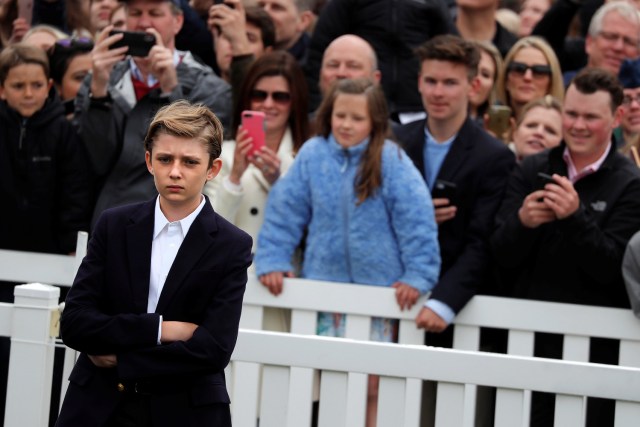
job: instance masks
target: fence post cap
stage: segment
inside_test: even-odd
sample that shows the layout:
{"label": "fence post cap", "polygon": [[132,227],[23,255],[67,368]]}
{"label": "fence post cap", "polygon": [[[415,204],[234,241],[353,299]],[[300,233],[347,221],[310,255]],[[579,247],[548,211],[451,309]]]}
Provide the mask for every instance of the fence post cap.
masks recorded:
{"label": "fence post cap", "polygon": [[55,298],[59,298],[60,294],[60,290],[58,287],[39,283],[31,283],[29,284],[19,285],[14,288],[14,297],[41,298],[46,299]]}

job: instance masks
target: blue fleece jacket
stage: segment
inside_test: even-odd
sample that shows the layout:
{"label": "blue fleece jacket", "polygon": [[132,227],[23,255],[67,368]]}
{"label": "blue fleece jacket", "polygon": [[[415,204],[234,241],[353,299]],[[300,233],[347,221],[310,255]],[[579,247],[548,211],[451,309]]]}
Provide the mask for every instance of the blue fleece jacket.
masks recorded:
{"label": "blue fleece jacket", "polygon": [[255,263],[258,275],[276,271],[292,271],[291,257],[307,226],[308,230],[302,276],[311,279],[388,286],[397,281],[406,282],[424,294],[433,288],[439,275],[440,259],[433,205],[424,181],[404,151],[391,141],[386,141],[382,153],[382,185],[374,195],[358,205],[354,185],[361,158],[368,145],[368,140],[347,149],[341,147],[331,135],[330,138],[314,137],[303,145],[287,174],[278,181],[269,194],[263,226],[259,235]]}

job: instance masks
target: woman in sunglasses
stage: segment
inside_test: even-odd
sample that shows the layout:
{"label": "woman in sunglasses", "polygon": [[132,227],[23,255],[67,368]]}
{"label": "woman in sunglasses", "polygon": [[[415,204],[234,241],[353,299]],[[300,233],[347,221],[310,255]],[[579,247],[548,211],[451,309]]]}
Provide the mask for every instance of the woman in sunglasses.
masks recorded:
{"label": "woman in sunglasses", "polygon": [[295,59],[288,52],[278,51],[263,55],[251,65],[240,90],[239,101],[234,112],[234,123],[241,123],[241,113],[245,110],[259,111],[265,114],[265,145],[254,153],[252,149],[252,139],[240,125],[235,132],[235,140],[223,142],[221,158],[223,162],[222,170],[215,179],[207,183],[205,190],[215,210],[227,219],[251,235],[254,240],[254,251],[258,233],[262,225],[267,197],[271,187],[289,167],[296,152],[310,135],[308,117],[308,92],[303,72]]}
{"label": "woman in sunglasses", "polygon": [[523,106],[533,100],[549,94],[561,101],[564,96],[564,87],[558,59],[549,44],[540,37],[532,36],[522,38],[510,49],[505,58],[504,65],[499,76],[496,89],[499,102],[510,107],[512,111],[512,117],[518,119]]}

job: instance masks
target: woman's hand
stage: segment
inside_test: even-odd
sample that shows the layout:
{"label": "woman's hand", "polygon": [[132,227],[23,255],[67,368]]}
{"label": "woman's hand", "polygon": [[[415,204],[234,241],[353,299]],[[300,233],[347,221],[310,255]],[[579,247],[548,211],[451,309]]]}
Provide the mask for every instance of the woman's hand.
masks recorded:
{"label": "woman's hand", "polygon": [[248,134],[248,132],[242,129],[242,126],[239,126],[236,136],[236,144],[234,152],[233,166],[228,179],[234,184],[239,185],[241,181],[241,179],[249,164],[248,154],[252,147],[252,139]]}
{"label": "woman's hand", "polygon": [[249,161],[260,170],[266,180],[272,185],[275,183],[280,176],[280,167],[281,163],[276,153],[264,145]]}

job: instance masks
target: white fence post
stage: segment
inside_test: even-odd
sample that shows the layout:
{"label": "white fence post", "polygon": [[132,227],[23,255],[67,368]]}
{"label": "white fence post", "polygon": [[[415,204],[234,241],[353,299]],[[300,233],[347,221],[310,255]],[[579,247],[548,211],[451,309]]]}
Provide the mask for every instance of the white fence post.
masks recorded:
{"label": "white fence post", "polygon": [[54,339],[51,335],[52,313],[57,312],[60,291],[57,287],[35,283],[15,287],[14,294],[15,298],[13,314],[6,408],[4,427],[40,427],[48,425],[54,355]]}

